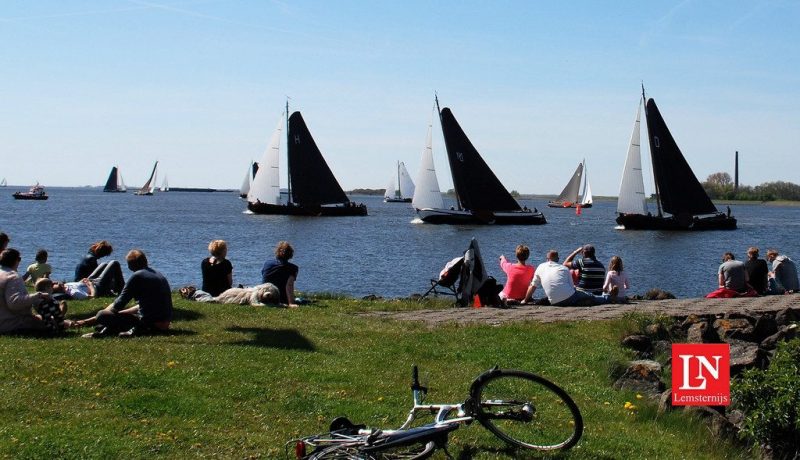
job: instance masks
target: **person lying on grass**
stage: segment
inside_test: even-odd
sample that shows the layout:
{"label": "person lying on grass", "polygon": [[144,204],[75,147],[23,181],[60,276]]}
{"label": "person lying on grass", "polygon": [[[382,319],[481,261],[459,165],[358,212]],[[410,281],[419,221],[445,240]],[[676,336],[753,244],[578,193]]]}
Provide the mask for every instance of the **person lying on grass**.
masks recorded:
{"label": "person lying on grass", "polygon": [[[83,336],[89,338],[102,337],[115,334],[125,337],[163,332],[169,329],[173,310],[170,286],[166,278],[160,273],[149,267],[146,256],[141,250],[133,249],[126,256],[128,268],[134,272],[118,297],[106,308],[98,312],[96,316],[75,322],[75,327],[94,325],[96,330],[92,333]],[[139,303],[132,307],[125,308],[132,299],[136,299]]]}

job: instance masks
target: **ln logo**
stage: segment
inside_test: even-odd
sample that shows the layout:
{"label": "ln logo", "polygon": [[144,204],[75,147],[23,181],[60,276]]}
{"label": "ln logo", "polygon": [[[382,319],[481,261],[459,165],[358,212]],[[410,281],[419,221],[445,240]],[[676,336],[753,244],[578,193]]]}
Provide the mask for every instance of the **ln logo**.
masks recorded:
{"label": "ln logo", "polygon": [[726,406],[730,404],[730,348],[728,344],[672,344],[672,406],[690,406],[709,405]]}

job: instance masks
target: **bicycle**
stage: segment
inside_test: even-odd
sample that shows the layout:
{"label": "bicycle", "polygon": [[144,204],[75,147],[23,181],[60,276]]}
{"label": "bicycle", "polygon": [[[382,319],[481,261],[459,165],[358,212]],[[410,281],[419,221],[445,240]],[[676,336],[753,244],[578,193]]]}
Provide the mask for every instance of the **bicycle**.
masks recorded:
{"label": "bicycle", "polygon": [[[558,451],[570,449],[580,440],[583,430],[583,421],[578,407],[565,391],[550,381],[527,371],[493,368],[479,375],[471,384],[468,398],[461,404],[423,404],[428,389],[420,384],[417,366],[412,366],[412,384],[413,406],[405,422],[396,430],[369,429],[364,425],[356,425],[343,416],[334,419],[328,432],[287,442],[287,458],[293,444],[295,457],[299,460],[331,460],[340,459],[363,460],[413,460],[429,458],[437,449],[443,449],[450,459],[446,447],[448,434],[461,426],[477,421],[497,437],[514,447],[539,451]],[[434,422],[417,427],[410,428],[418,413],[435,414]]]}

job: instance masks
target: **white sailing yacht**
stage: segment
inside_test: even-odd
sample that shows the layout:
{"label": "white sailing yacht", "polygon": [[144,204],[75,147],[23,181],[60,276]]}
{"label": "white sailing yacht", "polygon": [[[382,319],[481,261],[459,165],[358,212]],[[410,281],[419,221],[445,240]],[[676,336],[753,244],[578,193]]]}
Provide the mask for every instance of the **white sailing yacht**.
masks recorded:
{"label": "white sailing yacht", "polygon": [[444,205],[435,169],[432,150],[432,116],[427,131],[426,144],[423,152],[419,170],[416,179],[416,186],[412,200],[412,205],[416,210],[429,209],[439,209],[444,208]]}
{"label": "white sailing yacht", "polygon": [[403,162],[398,162],[387,187],[384,196],[384,202],[403,202],[410,203],[414,194],[415,186]]}

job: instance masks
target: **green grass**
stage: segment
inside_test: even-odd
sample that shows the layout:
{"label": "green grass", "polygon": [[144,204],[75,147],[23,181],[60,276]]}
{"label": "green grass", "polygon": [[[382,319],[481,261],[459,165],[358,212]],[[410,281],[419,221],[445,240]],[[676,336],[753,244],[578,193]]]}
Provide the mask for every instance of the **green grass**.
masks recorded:
{"label": "green grass", "polygon": [[[620,331],[628,327],[620,322],[519,323],[500,326],[450,325],[431,329],[420,323],[391,321],[359,314],[372,310],[409,310],[421,307],[411,301],[364,301],[321,295],[314,304],[293,310],[200,304],[176,299],[177,318],[174,335],[127,339],[84,340],[76,330],[61,338],[0,337],[0,458],[148,458],[161,457],[284,458],[284,443],[293,438],[325,430],[330,420],[340,414],[371,426],[396,427],[404,420],[410,405],[410,367],[417,363],[431,388],[428,402],[463,402],[472,379],[493,365],[530,370],[554,381],[571,394],[583,412],[586,428],[582,442],[567,455],[571,458],[741,458],[740,448],[710,439],[704,424],[680,412],[658,417],[654,406],[630,393],[612,390],[608,364],[631,358],[619,345]],[[519,458],[477,424],[460,428],[451,435],[450,452],[457,458]],[[81,318],[105,305],[106,301],[70,302],[70,318]],[[633,411],[622,408],[627,400],[639,407]]]}

